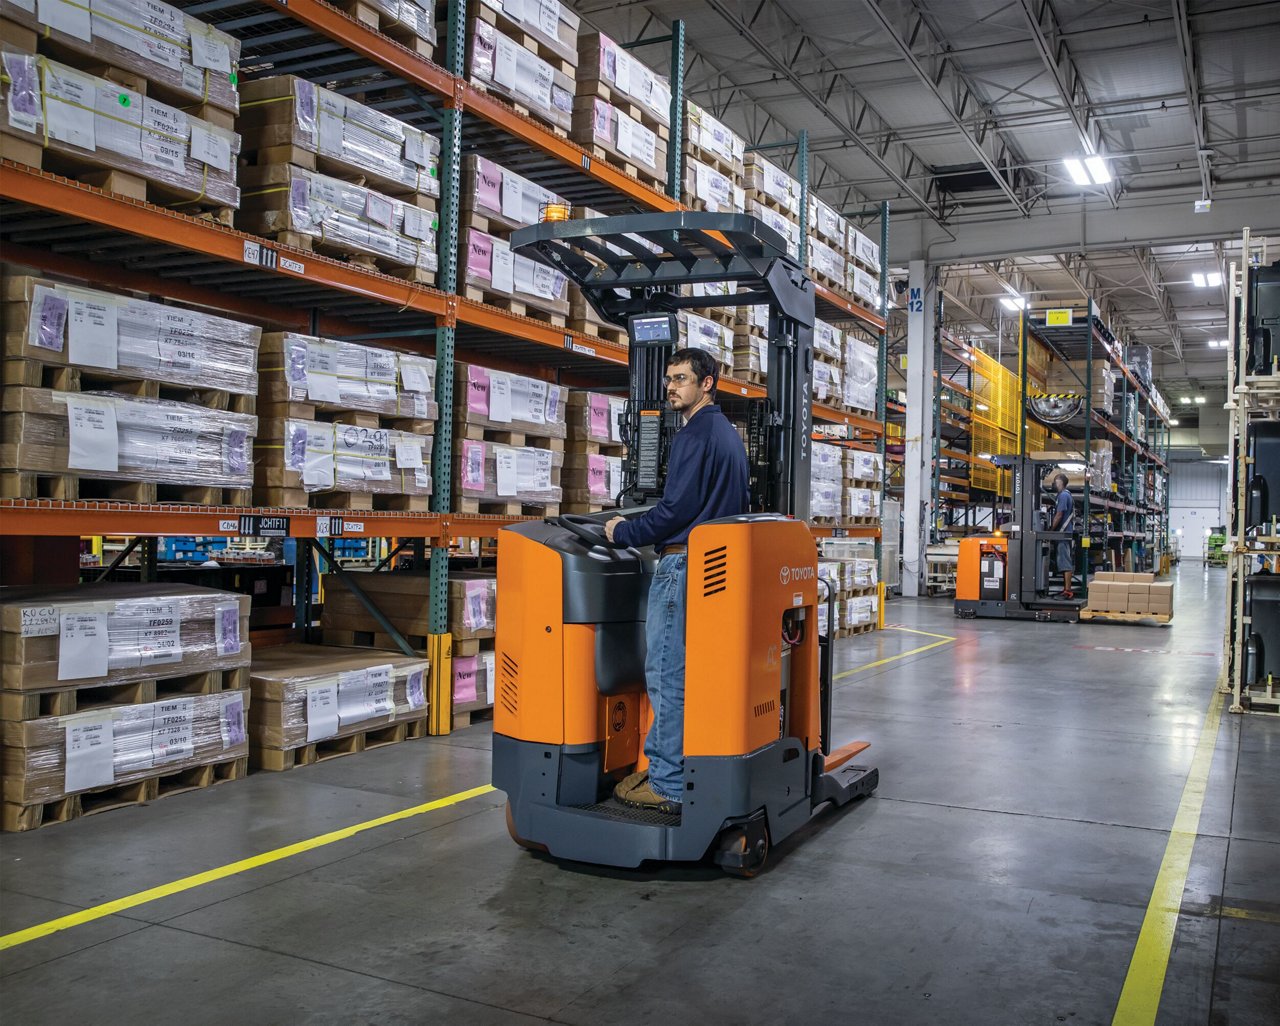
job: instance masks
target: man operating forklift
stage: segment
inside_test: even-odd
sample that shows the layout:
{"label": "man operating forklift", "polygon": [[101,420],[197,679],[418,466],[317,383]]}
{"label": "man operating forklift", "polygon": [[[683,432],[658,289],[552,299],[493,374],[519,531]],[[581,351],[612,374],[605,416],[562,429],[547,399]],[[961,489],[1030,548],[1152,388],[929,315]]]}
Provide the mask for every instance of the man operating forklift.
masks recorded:
{"label": "man operating forklift", "polygon": [[654,545],[660,556],[649,591],[647,608],[645,678],[654,720],[645,740],[649,771],[630,774],[615,787],[615,797],[628,805],[678,814],[684,791],[684,738],[687,542],[693,528],[707,521],[746,513],[749,507],[748,462],[741,437],[713,400],[719,373],[715,360],[703,350],[683,349],[672,353],[664,380],[669,408],[683,416],[684,424],[673,440],[662,498],[650,511],[632,518],[615,517],[605,525],[608,540],[635,547]]}
{"label": "man operating forklift", "polygon": [[[1053,481],[1057,494],[1054,513],[1050,530],[1058,532],[1068,532],[1072,530],[1074,515],[1074,500],[1068,488],[1069,482],[1066,474],[1059,472],[1054,477]],[[1056,544],[1056,560],[1057,568],[1063,575],[1064,585],[1061,598],[1069,600],[1074,598],[1072,586],[1073,566],[1072,542],[1063,538]]]}

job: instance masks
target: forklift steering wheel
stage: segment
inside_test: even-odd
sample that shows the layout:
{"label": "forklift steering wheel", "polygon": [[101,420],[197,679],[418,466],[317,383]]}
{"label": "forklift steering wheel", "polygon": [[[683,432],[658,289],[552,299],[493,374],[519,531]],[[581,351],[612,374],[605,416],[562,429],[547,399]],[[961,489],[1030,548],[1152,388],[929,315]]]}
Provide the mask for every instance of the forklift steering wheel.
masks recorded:
{"label": "forklift steering wheel", "polygon": [[577,514],[564,514],[553,519],[556,523],[568,530],[589,546],[603,546],[615,548],[627,548],[623,543],[610,541],[605,534],[605,525],[598,520],[588,516]]}

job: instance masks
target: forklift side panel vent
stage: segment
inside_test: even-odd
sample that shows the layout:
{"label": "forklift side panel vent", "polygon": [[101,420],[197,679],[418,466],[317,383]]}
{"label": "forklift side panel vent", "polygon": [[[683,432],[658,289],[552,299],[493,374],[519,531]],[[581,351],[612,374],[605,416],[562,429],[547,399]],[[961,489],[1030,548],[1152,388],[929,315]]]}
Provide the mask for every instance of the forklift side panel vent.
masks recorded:
{"label": "forklift side panel vent", "polygon": [[519,672],[518,665],[504,651],[501,658],[501,665],[499,674],[500,696],[502,702],[507,711],[514,716],[518,711],[519,681]]}
{"label": "forklift side panel vent", "polygon": [[707,552],[704,557],[703,581],[704,585],[704,598],[727,590],[727,571],[728,567],[727,546],[721,546]]}

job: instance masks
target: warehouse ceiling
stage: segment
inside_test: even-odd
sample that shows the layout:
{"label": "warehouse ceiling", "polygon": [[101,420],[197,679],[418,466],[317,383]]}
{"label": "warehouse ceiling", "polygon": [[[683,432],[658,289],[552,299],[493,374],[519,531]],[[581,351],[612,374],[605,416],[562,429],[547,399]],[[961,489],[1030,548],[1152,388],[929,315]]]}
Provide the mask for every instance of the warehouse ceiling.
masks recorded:
{"label": "warehouse ceiling", "polygon": [[[941,267],[949,325],[958,333],[993,342],[1003,319],[999,298],[1017,292],[1031,301],[1095,299],[1121,337],[1156,348],[1157,381],[1171,397],[1225,385],[1225,352],[1208,344],[1226,336],[1225,289],[1195,285],[1193,274],[1225,273],[1244,226],[1280,236],[1280,4],[1272,0],[715,0],[566,0],[587,22],[623,42],[667,34],[673,17],[685,20],[685,93],[755,145],[785,142],[808,130],[813,189],[849,217],[867,224],[887,200],[891,211],[890,255],[895,267],[921,258]],[[1083,186],[1074,183],[1063,159],[1100,155],[1111,181]],[[669,46],[651,45],[632,51],[663,73],[671,71]],[[769,155],[787,166],[795,150],[779,149]],[[1195,202],[1208,199],[1209,211],[1194,213]]]}

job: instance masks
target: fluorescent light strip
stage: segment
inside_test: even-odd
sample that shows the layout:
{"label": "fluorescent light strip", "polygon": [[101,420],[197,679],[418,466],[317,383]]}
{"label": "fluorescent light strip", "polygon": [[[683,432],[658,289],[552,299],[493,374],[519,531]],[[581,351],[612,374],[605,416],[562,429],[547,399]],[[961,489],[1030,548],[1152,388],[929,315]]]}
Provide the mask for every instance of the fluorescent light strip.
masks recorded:
{"label": "fluorescent light strip", "polygon": [[1082,162],[1078,159],[1074,158],[1068,158],[1063,161],[1065,167],[1075,184],[1086,186],[1091,185],[1092,181]]}

